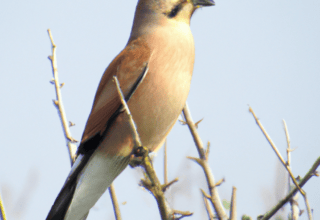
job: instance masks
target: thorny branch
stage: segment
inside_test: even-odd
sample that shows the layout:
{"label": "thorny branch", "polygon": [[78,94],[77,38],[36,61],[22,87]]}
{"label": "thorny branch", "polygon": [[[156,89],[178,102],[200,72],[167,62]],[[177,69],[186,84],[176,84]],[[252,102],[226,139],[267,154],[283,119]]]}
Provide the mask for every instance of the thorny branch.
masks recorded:
{"label": "thorny branch", "polygon": [[208,159],[208,155],[209,149],[205,150],[203,146],[203,144],[199,135],[195,124],[192,119],[191,114],[189,110],[188,105],[186,104],[183,110],[183,114],[185,119],[185,123],[187,124],[192,135],[199,154],[199,158],[187,157],[190,159],[198,163],[203,169],[206,177],[210,195],[209,197],[212,204],[217,215],[217,218],[220,219],[224,220],[228,219],[228,217],[224,210],[218,194],[218,192],[214,179],[214,177],[211,170],[207,160]]}
{"label": "thorny branch", "polygon": [[[312,220],[312,217],[310,207],[307,198],[306,194],[301,187],[305,184],[301,182],[299,185],[296,179],[293,175],[290,168],[289,163],[290,165],[290,160],[286,163],[280,153],[262,125],[260,121],[257,117],[253,111],[251,107],[249,107],[249,110],[252,114],[257,124],[268,141],[270,145],[271,146],[278,157],[287,170],[291,178],[295,185],[294,191],[293,189],[286,198],[282,200],[270,211],[258,219],[263,219],[263,220],[271,218],[283,205],[291,199],[293,195],[299,190],[300,192],[303,196],[305,200],[308,211],[308,214],[309,220]],[[287,130],[286,129],[287,141],[290,146],[290,142]],[[291,192],[295,191],[295,193],[293,193]],[[314,174],[315,170],[313,170]],[[291,195],[289,198],[287,197]],[[311,177],[312,176],[308,177],[311,178]]]}
{"label": "thorny branch", "polygon": [[61,93],[60,88],[61,90],[61,86],[59,82],[58,75],[58,71],[56,57],[56,46],[53,40],[52,34],[50,29],[48,29],[48,33],[51,41],[52,47],[52,55],[48,57],[50,59],[52,66],[53,75],[53,79],[51,82],[55,85],[56,95],[56,100],[53,100],[54,104],[58,111],[58,112],[62,125],[69,153],[71,165],[72,166],[75,160],[77,146],[73,143],[77,142],[74,138],[73,140],[71,133],[69,129],[68,123],[64,109]]}
{"label": "thorny branch", "polygon": [[[66,114],[64,110],[62,99],[61,91],[60,90],[64,85],[64,83],[60,84],[59,84],[57,67],[56,54],[56,46],[53,40],[53,39],[50,28],[48,31],[49,36],[52,46],[52,54],[49,58],[51,62],[52,66],[53,74],[53,79],[51,82],[55,85],[56,95],[56,100],[53,100],[54,103],[56,108],[57,108],[62,125],[68,148],[69,155],[71,164],[71,166],[73,165],[76,159],[76,152],[77,146],[73,143],[77,142],[76,140],[72,138],[71,131],[70,133],[69,127],[73,126],[74,126],[74,123],[70,122],[68,127],[68,123],[66,115]],[[113,204],[115,215],[117,220],[121,220],[120,210],[119,207],[114,189],[113,185],[112,183],[110,187],[111,195],[111,199]],[[85,220],[88,214],[87,214],[85,218],[83,219]]]}

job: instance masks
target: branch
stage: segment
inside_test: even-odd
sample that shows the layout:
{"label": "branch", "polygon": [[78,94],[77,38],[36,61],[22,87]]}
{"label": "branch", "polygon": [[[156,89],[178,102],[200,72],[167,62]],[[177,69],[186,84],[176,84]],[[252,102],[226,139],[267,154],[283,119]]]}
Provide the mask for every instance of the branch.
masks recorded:
{"label": "branch", "polygon": [[[215,216],[214,215],[213,211],[210,205],[209,204],[208,199],[203,193],[203,199],[206,210],[208,215],[208,219],[211,220],[213,220]],[[210,197],[209,198],[210,200]]]}
{"label": "branch", "polygon": [[[298,199],[299,194],[297,194],[290,199],[291,211],[292,220],[298,220],[299,216],[299,212]],[[285,120],[283,120],[284,128],[286,136],[287,146],[287,166],[291,168],[291,151],[292,151],[290,147],[290,138],[289,134]],[[291,178],[289,174],[288,176],[288,192],[290,191],[291,187]]]}
{"label": "branch", "polygon": [[195,160],[203,169],[206,177],[208,186],[210,193],[210,200],[212,204],[217,215],[218,220],[219,219],[224,219],[222,220],[228,219],[228,217],[225,212],[224,210],[218,194],[217,188],[215,184],[214,177],[211,170],[207,160],[206,152],[208,151],[204,150],[203,144],[193,121],[187,104],[186,104],[183,110],[183,114],[185,119],[185,122],[188,126],[194,140],[197,149],[199,154],[199,159],[195,158],[189,158]]}
{"label": "branch", "polygon": [[290,168],[286,163],[282,157],[280,153],[273,142],[270,137],[265,130],[257,117],[253,111],[251,107],[249,107],[249,111],[251,112],[259,127],[268,141],[270,145],[273,149],[277,156],[289,173],[291,177],[291,178],[295,185],[299,190],[302,195],[305,195],[305,193],[299,186],[299,185],[296,180],[292,173]]}
{"label": "branch", "polygon": [[72,166],[75,160],[77,147],[73,143],[77,142],[76,140],[72,138],[71,133],[68,126],[68,120],[67,120],[63,105],[62,99],[61,92],[60,90],[61,86],[59,83],[57,66],[56,57],[56,46],[53,40],[52,34],[50,29],[48,29],[48,33],[51,41],[52,47],[52,55],[48,57],[50,59],[52,66],[53,75],[53,79],[52,83],[54,83],[56,92],[56,100],[54,100],[54,104],[58,111],[59,116],[62,124],[63,130],[65,136],[68,149],[70,158],[71,166]]}
{"label": "branch", "polygon": [[[265,220],[269,219],[283,206],[300,190],[296,187],[290,191],[290,192],[284,199],[280,200],[278,204],[271,209],[271,210],[264,214],[261,220]],[[316,173],[316,171],[318,167],[320,164],[320,157],[318,157],[314,164],[301,181],[299,185],[299,187],[303,187],[308,180],[313,176],[317,176]]]}
{"label": "branch", "polygon": [[113,183],[112,183],[109,188],[109,191],[113,206],[114,210],[115,218],[116,220],[120,220],[122,219],[121,216],[120,209],[118,203],[118,202],[115,191]]}
{"label": "branch", "polygon": [[[74,126],[74,123],[70,122],[68,127],[68,123],[67,118],[66,116],[63,105],[61,92],[60,90],[64,84],[64,83],[60,84],[58,79],[58,75],[56,57],[56,46],[53,40],[52,34],[50,29],[48,29],[48,33],[51,41],[52,47],[52,56],[49,56],[52,66],[54,80],[53,78],[52,82],[55,86],[56,94],[56,100],[54,100],[55,107],[57,108],[62,125],[64,134],[66,138],[71,165],[71,167],[74,163],[76,159],[76,152],[77,146],[73,143],[77,142],[76,140],[72,138],[71,131],[70,133],[69,126]],[[117,220],[121,220],[121,217],[119,208],[113,185],[114,184],[111,184],[110,189],[111,198],[113,205],[115,213],[116,218]],[[88,213],[84,218],[83,220],[87,218]]]}
{"label": "branch", "polygon": [[[271,146],[277,155],[279,159],[285,167],[289,173],[291,178],[295,185],[303,196],[305,201],[308,213],[309,220],[312,220],[312,216],[311,211],[308,200],[307,199],[306,193],[302,190],[292,173],[291,170],[290,166],[285,162],[280,153],[273,142],[270,137],[265,130],[259,120],[256,116],[251,107],[249,107],[249,110],[252,114],[256,121],[256,122],[263,133]],[[288,140],[290,142],[288,138],[288,134],[286,130],[287,138],[287,142]],[[289,145],[290,147],[290,143]]]}
{"label": "branch", "polygon": [[116,76],[114,76],[113,79],[116,85],[118,94],[121,100],[123,106],[128,117],[134,141],[134,154],[138,155],[142,155],[141,165],[144,169],[146,173],[146,178],[141,180],[140,184],[145,188],[150,191],[155,198],[157,202],[162,220],[172,220],[176,219],[174,214],[180,214],[179,219],[186,216],[193,215],[189,212],[183,212],[172,210],[169,206],[164,195],[163,188],[153,168],[152,163],[149,156],[149,152],[148,148],[142,146],[142,142],[141,141],[135,124],[123,94],[121,90],[119,82]]}
{"label": "branch", "polygon": [[237,191],[236,187],[233,187],[231,199],[230,215],[230,220],[235,220],[237,219],[236,204],[236,189]]}

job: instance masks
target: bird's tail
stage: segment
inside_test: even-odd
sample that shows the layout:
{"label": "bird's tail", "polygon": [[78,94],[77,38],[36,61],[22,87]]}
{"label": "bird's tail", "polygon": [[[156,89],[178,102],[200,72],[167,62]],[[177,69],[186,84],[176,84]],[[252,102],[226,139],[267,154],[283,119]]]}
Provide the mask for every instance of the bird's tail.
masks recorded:
{"label": "bird's tail", "polygon": [[129,157],[117,156],[106,156],[98,152],[96,152],[91,155],[79,155],[64,185],[54,203],[46,219],[47,220],[85,220],[89,211],[114,180],[125,168],[129,162]]}

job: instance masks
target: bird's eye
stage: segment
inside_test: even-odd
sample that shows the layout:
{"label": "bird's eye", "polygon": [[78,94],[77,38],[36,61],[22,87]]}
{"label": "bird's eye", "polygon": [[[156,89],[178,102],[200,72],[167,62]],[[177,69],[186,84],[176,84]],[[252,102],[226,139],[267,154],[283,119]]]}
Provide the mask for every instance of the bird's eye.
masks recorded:
{"label": "bird's eye", "polygon": [[167,14],[169,18],[171,18],[175,17],[182,8],[182,4],[181,3],[177,5]]}

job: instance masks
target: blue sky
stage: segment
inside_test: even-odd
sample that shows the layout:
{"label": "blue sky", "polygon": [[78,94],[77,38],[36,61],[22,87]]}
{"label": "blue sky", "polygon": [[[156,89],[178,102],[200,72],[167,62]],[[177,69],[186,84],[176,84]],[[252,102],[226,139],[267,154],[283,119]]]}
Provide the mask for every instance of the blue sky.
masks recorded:
{"label": "blue sky", "polygon": [[[281,152],[285,157],[286,141],[281,119],[286,119],[291,139],[291,146],[296,149],[292,154],[292,169],[295,176],[303,176],[320,154],[320,73],[320,24],[320,2],[315,0],[305,1],[252,1],[216,1],[216,6],[198,10],[193,16],[191,27],[195,40],[196,56],[193,80],[188,100],[189,106],[195,121],[205,118],[198,128],[203,142],[211,141],[210,164],[216,179],[226,178],[226,182],[219,187],[220,198],[230,200],[232,186],[237,187],[238,220],[242,214],[248,214],[254,218],[268,210],[279,199],[283,197],[286,184],[287,175],[248,110],[248,104],[252,107]],[[51,64],[47,58],[52,52],[46,29],[51,28],[57,48],[58,67],[60,81],[65,83],[62,92],[67,118],[77,125],[70,129],[75,139],[80,140],[101,75],[110,62],[125,45],[130,33],[136,1],[46,1],[32,0],[27,1],[1,1],[0,6],[0,73],[0,98],[2,105],[0,112],[1,151],[0,158],[0,187],[9,219],[44,219],[63,184],[70,169],[69,161],[60,122],[52,102],[55,97],[54,87],[48,82],[52,79]],[[195,212],[191,219],[206,219],[199,188],[207,189],[202,171],[198,165],[185,157],[198,155],[186,126],[177,123],[168,138],[169,180],[179,176],[180,180],[166,195],[173,208]],[[160,219],[155,201],[150,194],[138,186],[142,171],[128,168],[114,181],[124,219]],[[319,187],[320,179],[312,178],[305,186],[311,206],[314,210],[314,219],[320,219],[320,200]],[[94,206],[88,219],[113,219],[113,214],[108,192]],[[163,154],[161,149],[155,160],[155,167],[161,179]],[[299,205],[305,210],[304,200],[300,198]],[[289,206],[283,212],[288,213]],[[304,213],[301,219],[308,217]]]}

